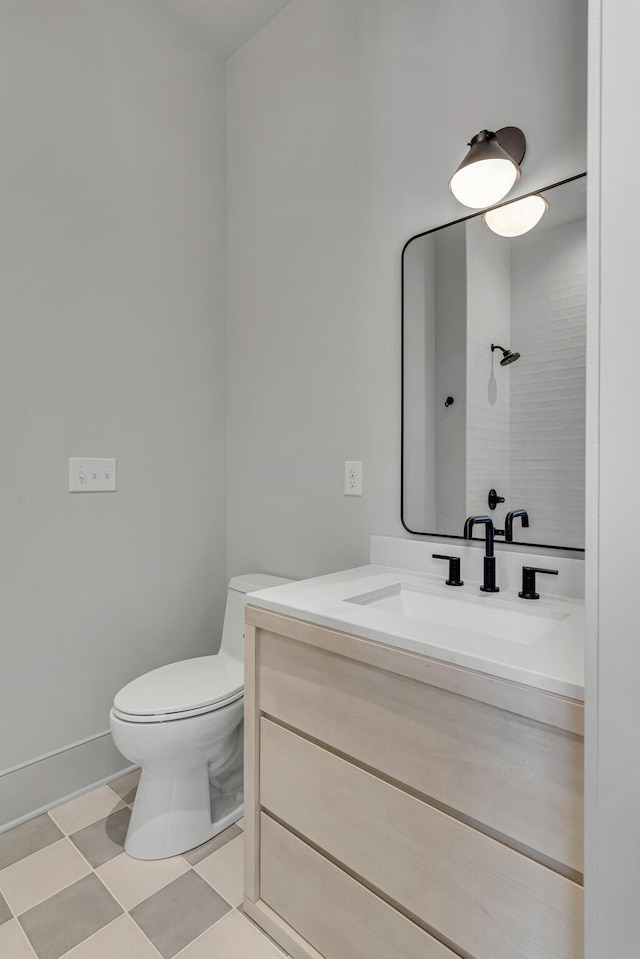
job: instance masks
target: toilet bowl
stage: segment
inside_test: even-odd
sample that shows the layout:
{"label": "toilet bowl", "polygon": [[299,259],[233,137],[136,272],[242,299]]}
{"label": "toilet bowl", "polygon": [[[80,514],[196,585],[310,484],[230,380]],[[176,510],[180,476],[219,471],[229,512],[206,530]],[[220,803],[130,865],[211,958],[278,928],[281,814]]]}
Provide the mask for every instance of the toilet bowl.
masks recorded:
{"label": "toilet bowl", "polygon": [[155,669],[125,686],[115,697],[109,720],[114,744],[127,759],[141,767],[141,775],[125,842],[125,851],[134,858],[148,860],[171,857],[203,844],[243,816],[244,622],[246,594],[291,581],[263,574],[249,574],[233,578],[229,584],[221,645],[218,654],[186,660]]}

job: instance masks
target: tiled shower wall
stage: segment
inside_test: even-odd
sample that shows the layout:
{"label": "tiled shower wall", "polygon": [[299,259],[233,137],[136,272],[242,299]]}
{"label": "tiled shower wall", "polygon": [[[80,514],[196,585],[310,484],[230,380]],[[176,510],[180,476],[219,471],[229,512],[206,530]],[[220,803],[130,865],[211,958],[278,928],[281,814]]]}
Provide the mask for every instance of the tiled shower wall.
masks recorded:
{"label": "tiled shower wall", "polygon": [[511,368],[510,434],[511,438],[510,462],[511,498],[514,505],[528,508],[532,523],[531,529],[518,532],[518,540],[533,542],[558,542],[557,528],[562,528],[562,545],[584,547],[585,448],[586,274],[586,233],[583,219],[527,236],[512,248],[512,278],[511,335],[514,348],[521,352],[522,358]]}

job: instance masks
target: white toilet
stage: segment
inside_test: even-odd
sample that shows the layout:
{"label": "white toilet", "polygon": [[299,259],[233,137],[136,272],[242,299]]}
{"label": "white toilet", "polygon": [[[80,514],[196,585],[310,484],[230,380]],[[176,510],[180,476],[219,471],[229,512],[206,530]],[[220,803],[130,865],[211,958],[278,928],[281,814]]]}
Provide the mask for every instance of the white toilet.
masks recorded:
{"label": "white toilet", "polygon": [[141,777],[125,842],[125,851],[136,859],[153,860],[174,856],[202,844],[242,817],[243,807],[244,618],[245,594],[291,581],[264,574],[249,574],[232,578],[228,590],[222,639],[219,654],[182,661],[158,668],[129,683],[115,697],[109,720],[114,743],[124,756],[141,767]]}

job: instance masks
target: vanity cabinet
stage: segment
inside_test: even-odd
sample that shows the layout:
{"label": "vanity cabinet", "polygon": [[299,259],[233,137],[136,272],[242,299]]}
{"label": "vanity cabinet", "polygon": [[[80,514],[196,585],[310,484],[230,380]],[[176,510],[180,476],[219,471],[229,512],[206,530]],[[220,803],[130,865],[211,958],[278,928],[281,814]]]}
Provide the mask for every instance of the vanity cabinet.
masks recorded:
{"label": "vanity cabinet", "polygon": [[582,953],[582,833],[583,705],[578,702],[248,605],[246,612],[246,650],[245,911],[296,959],[581,959]]}

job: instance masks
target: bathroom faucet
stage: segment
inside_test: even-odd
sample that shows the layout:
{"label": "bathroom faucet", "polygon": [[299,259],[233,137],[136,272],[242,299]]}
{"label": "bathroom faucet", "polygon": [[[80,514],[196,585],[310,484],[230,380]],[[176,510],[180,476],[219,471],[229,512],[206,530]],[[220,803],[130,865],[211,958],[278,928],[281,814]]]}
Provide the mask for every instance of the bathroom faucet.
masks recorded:
{"label": "bathroom faucet", "polygon": [[484,562],[484,582],[480,589],[486,592],[498,592],[499,588],[495,584],[494,528],[491,517],[482,515],[484,516],[471,516],[466,520],[464,530],[464,536],[465,540],[471,540],[474,526],[481,524],[485,526],[485,536],[486,542]]}
{"label": "bathroom faucet", "polygon": [[507,513],[505,521],[505,542],[513,542],[513,520],[520,516],[523,528],[529,528],[529,521],[528,512],[524,509],[518,509]]}

